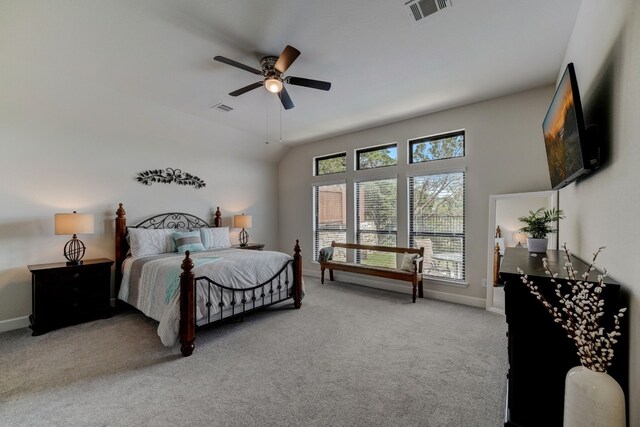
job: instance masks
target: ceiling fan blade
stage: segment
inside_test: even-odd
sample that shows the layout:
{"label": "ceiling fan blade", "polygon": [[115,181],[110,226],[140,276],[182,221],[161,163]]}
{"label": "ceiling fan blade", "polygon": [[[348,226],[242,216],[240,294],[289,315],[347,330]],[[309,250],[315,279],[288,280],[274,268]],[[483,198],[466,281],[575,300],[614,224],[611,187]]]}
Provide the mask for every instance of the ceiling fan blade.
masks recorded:
{"label": "ceiling fan blade", "polygon": [[284,87],[283,87],[281,91],[278,94],[279,97],[283,106],[286,110],[288,110],[294,107],[294,105],[288,93]]}
{"label": "ceiling fan blade", "polygon": [[233,60],[227,58],[222,56],[215,56],[213,59],[220,62],[248,71],[254,74],[261,75],[262,75],[262,71],[259,70],[248,66]]}
{"label": "ceiling fan blade", "polygon": [[235,97],[260,87],[264,85],[262,81],[260,81],[244,87],[230,93],[229,94],[230,96],[234,96]]}
{"label": "ceiling fan blade", "polygon": [[295,85],[307,87],[322,90],[328,91],[331,87],[331,83],[329,82],[303,78],[290,76],[285,79],[286,82]]}
{"label": "ceiling fan blade", "polygon": [[274,67],[279,73],[284,73],[297,58],[300,54],[300,51],[293,47],[289,45],[287,45],[281,54],[276,63]]}

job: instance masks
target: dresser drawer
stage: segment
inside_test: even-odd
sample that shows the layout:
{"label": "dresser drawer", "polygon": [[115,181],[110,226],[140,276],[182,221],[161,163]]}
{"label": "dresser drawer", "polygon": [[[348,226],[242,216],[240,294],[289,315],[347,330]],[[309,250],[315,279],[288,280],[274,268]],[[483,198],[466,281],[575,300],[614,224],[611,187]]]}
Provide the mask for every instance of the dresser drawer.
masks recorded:
{"label": "dresser drawer", "polygon": [[110,300],[101,295],[93,295],[93,296],[81,298],[73,298],[60,302],[56,311],[53,315],[60,318],[66,318],[93,312],[97,310],[102,310],[110,308]]}
{"label": "dresser drawer", "polygon": [[103,268],[91,268],[87,269],[75,268],[65,270],[52,270],[44,271],[37,275],[37,281],[51,285],[71,285],[81,283],[87,283],[94,282],[98,280],[102,280],[105,278],[105,274],[111,270]]}
{"label": "dresser drawer", "polygon": [[97,272],[93,274],[76,273],[67,277],[54,279],[40,283],[41,291],[49,298],[56,299],[60,299],[91,296],[94,295],[102,295],[109,292],[109,277]]}

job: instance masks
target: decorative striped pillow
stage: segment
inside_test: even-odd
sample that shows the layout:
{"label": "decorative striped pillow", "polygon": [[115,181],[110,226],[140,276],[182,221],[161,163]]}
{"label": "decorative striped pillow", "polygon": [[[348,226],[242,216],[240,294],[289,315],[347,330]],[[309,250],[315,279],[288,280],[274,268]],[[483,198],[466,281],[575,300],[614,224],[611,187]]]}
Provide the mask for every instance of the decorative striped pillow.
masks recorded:
{"label": "decorative striped pillow", "polygon": [[205,250],[201,240],[200,231],[196,230],[197,231],[178,232],[174,232],[173,236],[179,253],[184,253],[187,251],[196,252]]}

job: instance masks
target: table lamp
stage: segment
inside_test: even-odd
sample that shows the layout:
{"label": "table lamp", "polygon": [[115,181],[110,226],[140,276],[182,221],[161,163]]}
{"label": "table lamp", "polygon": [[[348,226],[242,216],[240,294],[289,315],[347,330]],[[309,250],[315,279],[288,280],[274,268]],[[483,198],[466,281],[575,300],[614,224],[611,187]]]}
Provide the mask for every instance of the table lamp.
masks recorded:
{"label": "table lamp", "polygon": [[523,243],[527,242],[527,237],[526,233],[520,232],[514,232],[512,235],[512,239],[515,244],[516,242],[516,247],[523,247]]}
{"label": "table lamp", "polygon": [[244,230],[252,227],[252,216],[243,214],[241,215],[234,215],[234,228],[243,228],[239,235],[240,246],[246,246],[248,242],[248,234],[246,230]]}
{"label": "table lamp", "polygon": [[64,255],[67,260],[67,265],[77,265],[82,264],[82,259],[85,253],[86,248],[82,241],[77,238],[77,234],[92,234],[94,231],[94,218],[92,214],[79,214],[75,211],[72,213],[56,213],[54,217],[55,219],[55,235],[73,235],[72,239],[68,241],[64,247]]}

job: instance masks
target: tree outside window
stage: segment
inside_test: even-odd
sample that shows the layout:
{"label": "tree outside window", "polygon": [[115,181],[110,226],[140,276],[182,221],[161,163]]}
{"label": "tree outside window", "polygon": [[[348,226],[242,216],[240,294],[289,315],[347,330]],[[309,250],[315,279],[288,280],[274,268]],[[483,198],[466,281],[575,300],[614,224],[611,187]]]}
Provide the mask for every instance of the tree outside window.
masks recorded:
{"label": "tree outside window", "polygon": [[389,166],[397,165],[397,144],[390,144],[388,145],[365,149],[356,151],[358,170],[375,168]]}
{"label": "tree outside window", "polygon": [[465,145],[464,146],[465,136],[464,131],[460,131],[447,134],[414,139],[409,141],[410,153],[410,163],[418,163],[460,157],[465,155],[464,151]]}

